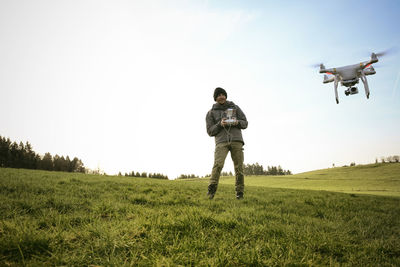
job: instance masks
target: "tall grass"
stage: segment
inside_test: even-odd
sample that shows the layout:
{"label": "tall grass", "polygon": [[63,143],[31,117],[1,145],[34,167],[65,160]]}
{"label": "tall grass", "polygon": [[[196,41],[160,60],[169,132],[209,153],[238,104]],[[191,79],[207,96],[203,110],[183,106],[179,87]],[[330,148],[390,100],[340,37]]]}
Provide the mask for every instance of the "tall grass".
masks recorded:
{"label": "tall grass", "polygon": [[92,265],[109,266],[153,265],[196,266],[281,266],[285,265],[308,266],[346,265],[361,266],[400,266],[400,198],[299,190],[247,186],[244,200],[236,201],[233,186],[221,184],[213,201],[206,199],[206,183],[202,181],[168,181],[140,178],[113,177],[0,168],[0,265],[9,266],[29,265],[86,266]]}

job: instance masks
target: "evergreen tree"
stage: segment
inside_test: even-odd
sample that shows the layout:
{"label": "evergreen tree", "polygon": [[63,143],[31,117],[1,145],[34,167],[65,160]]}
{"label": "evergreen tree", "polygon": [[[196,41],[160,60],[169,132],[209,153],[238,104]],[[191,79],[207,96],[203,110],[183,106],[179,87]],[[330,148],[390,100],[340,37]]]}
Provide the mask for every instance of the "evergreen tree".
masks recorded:
{"label": "evergreen tree", "polygon": [[0,136],[0,167],[9,167],[9,154],[10,144],[10,140]]}
{"label": "evergreen tree", "polygon": [[40,169],[47,170],[51,171],[54,170],[53,159],[52,155],[48,152],[43,156],[43,157],[40,163]]}
{"label": "evergreen tree", "polygon": [[54,169],[56,171],[61,171],[62,169],[62,165],[60,156],[57,153],[54,157],[53,155],[53,159]]}
{"label": "evergreen tree", "polygon": [[38,160],[36,153],[34,152],[32,147],[30,143],[28,142],[26,142],[25,147],[25,168],[32,169],[37,169],[37,158]]}
{"label": "evergreen tree", "polygon": [[10,164],[9,167],[15,168],[19,168],[18,158],[19,158],[18,154],[19,154],[18,150],[18,146],[16,142],[14,142],[11,144],[10,151],[10,156],[9,160]]}

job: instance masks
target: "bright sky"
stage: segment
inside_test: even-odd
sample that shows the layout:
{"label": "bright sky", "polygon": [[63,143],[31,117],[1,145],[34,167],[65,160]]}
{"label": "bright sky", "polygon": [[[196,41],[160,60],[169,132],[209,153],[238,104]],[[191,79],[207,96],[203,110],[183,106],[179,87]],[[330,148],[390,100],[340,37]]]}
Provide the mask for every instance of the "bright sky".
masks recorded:
{"label": "bright sky", "polygon": [[[181,174],[211,174],[215,140],[206,134],[205,117],[214,102],[212,97],[214,88],[220,86],[228,91],[228,99],[240,106],[249,120],[249,128],[243,131],[245,142],[245,163],[259,163],[265,166],[278,165],[295,173],[351,163],[371,163],[381,156],[400,155],[400,52],[384,57],[376,65],[377,74],[367,77],[371,92],[370,100],[366,99],[361,80],[358,95],[344,96],[345,87],[339,87],[340,105],[335,104],[333,83],[322,84],[323,76],[309,65],[322,62],[328,67],[338,67],[368,60],[371,52],[379,52],[400,44],[399,26],[400,1],[336,1],[332,3],[317,1],[201,1],[197,0],[175,1],[106,1],[0,0],[0,134],[14,141],[29,141],[36,152],[76,156],[89,168],[99,168],[110,174],[133,171],[162,173],[174,178]],[[223,171],[234,171],[229,154]]]}

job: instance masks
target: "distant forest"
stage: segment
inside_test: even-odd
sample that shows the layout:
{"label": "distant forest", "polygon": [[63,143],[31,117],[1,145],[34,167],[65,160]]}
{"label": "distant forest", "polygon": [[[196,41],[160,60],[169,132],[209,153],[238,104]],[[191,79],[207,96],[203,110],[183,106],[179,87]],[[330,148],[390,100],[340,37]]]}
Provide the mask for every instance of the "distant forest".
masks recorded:
{"label": "distant forest", "polygon": [[34,169],[54,171],[75,172],[80,172],[85,173],[86,170],[81,160],[75,157],[71,160],[68,155],[66,157],[57,155],[53,156],[49,153],[45,153],[45,155],[41,156],[34,151],[33,150],[32,145],[28,142],[25,143],[21,142],[18,144],[17,142],[13,142],[8,138],[0,136],[0,167]]}
{"label": "distant forest", "polygon": [[[133,172],[127,173],[125,173],[125,177],[149,178],[161,179],[165,179],[168,180],[168,176],[160,173],[151,173],[147,174],[146,172],[142,172],[142,173],[131,171]],[[119,172],[118,176],[122,176],[122,174],[123,173]]]}
{"label": "distant forest", "polygon": [[267,167],[266,171],[263,166],[257,163],[253,164],[244,164],[244,174],[247,175],[290,175],[292,174],[290,170],[286,170],[282,169],[282,167],[278,165],[277,167],[275,166],[267,166]]}
{"label": "distant forest", "polygon": [[[267,166],[267,167],[266,171],[263,166],[257,163],[253,164],[244,164],[243,169],[244,175],[248,176],[257,175],[290,175],[292,174],[290,170],[285,170],[280,167],[282,166]],[[202,177],[192,174],[186,175],[188,174],[182,174],[176,179],[185,179],[202,178]],[[221,176],[234,176],[234,175],[231,171],[229,172],[221,172]],[[211,174],[209,174],[204,177],[211,177]]]}

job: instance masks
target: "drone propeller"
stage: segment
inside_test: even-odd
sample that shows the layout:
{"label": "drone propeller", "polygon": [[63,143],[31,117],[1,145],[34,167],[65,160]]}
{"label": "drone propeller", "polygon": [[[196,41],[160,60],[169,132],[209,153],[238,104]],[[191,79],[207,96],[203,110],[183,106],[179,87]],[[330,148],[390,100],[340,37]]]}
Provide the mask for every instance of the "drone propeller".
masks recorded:
{"label": "drone propeller", "polygon": [[397,48],[395,47],[391,47],[393,48],[390,48],[386,50],[382,51],[378,53],[376,53],[374,54],[378,57],[381,57],[387,55],[395,53],[397,50]]}
{"label": "drone propeller", "polygon": [[315,63],[317,64],[313,64],[309,65],[309,67],[314,68],[320,68],[321,65],[323,65],[323,63]]}
{"label": "drone propeller", "polygon": [[310,67],[315,68],[319,68],[321,64],[324,64],[322,63],[318,63],[314,64],[311,64]]}

